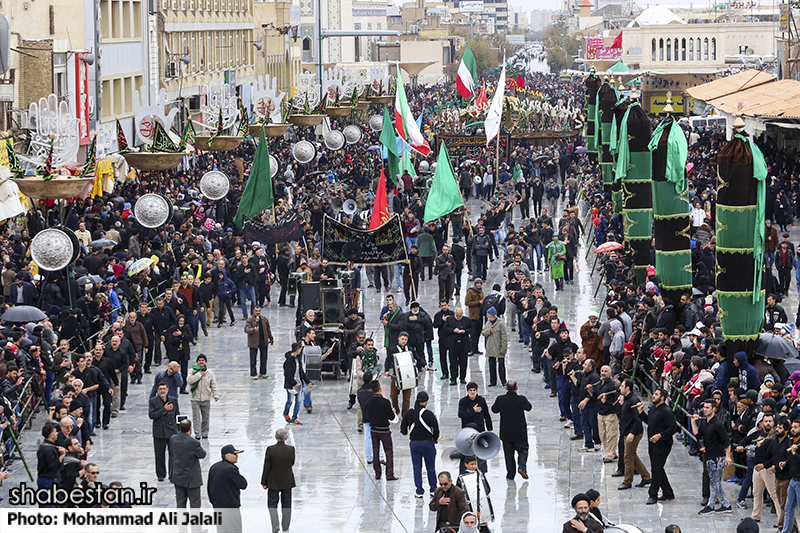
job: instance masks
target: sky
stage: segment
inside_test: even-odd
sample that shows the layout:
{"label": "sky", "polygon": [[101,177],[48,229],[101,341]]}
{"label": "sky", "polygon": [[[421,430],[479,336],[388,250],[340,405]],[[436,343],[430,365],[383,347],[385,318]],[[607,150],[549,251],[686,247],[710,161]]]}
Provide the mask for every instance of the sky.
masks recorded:
{"label": "sky", "polygon": [[[527,11],[531,11],[537,9],[560,9],[562,5],[562,0],[509,0],[509,4],[522,7]],[[688,0],[671,0],[668,2],[643,2],[640,0],[637,4],[643,9],[649,6],[662,5],[666,7],[675,6],[683,6],[687,7],[691,5],[697,7],[706,6],[710,3],[706,0],[705,2]]]}

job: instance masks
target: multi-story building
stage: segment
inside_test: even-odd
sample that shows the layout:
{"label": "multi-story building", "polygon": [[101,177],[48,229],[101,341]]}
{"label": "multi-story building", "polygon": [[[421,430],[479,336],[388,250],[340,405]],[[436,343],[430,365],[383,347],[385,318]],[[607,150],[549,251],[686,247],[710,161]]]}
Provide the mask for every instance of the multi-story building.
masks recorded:
{"label": "multi-story building", "polygon": [[250,84],[255,78],[257,48],[264,49],[264,32],[255,33],[254,0],[158,0],[157,11],[149,16],[149,70],[151,74],[151,82],[165,88],[168,102],[182,102],[189,99],[190,110],[199,110],[201,86],[222,81],[234,88]]}

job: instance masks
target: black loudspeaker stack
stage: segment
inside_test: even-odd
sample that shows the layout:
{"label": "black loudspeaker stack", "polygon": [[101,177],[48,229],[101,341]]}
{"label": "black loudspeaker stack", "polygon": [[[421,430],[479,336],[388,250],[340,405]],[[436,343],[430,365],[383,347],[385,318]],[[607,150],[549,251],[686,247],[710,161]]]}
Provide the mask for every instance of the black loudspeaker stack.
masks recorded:
{"label": "black loudspeaker stack", "polygon": [[340,325],[344,323],[344,291],[340,288],[333,288],[331,289],[322,289],[322,296],[323,325]]}

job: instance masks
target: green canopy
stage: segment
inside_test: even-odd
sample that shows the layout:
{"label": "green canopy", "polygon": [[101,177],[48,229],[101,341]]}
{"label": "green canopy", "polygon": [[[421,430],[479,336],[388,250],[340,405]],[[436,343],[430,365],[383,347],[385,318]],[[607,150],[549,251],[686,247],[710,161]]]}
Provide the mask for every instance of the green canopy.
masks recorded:
{"label": "green canopy", "polygon": [[631,70],[630,68],[625,65],[622,61],[619,61],[607,69],[608,72],[630,72]]}

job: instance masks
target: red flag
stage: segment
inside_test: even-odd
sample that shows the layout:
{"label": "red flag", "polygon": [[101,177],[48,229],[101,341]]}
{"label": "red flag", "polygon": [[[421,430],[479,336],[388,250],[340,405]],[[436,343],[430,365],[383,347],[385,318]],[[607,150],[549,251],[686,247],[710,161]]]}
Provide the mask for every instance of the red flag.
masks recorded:
{"label": "red flag", "polygon": [[383,167],[382,166],[378,187],[374,201],[372,214],[369,229],[372,230],[376,229],[388,221],[390,217],[388,205],[388,200],[386,190],[386,181]]}
{"label": "red flag", "polygon": [[617,49],[616,48],[622,49],[622,32],[620,32],[616,37],[613,42],[611,46],[611,48]]}
{"label": "red flag", "polygon": [[483,106],[484,107],[488,106],[488,101],[487,97],[486,92],[485,80],[484,79],[482,87],[479,93],[475,104],[479,107]]}
{"label": "red flag", "polygon": [[517,88],[524,88],[525,85],[523,77],[520,75],[518,75],[516,83],[517,84]]}

